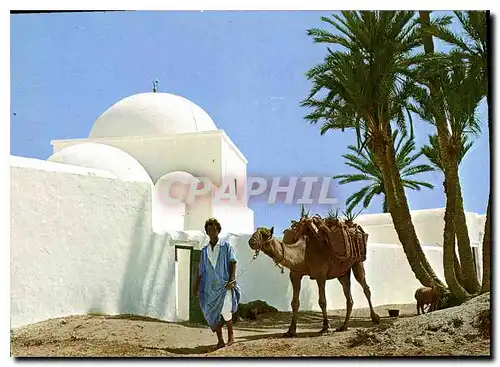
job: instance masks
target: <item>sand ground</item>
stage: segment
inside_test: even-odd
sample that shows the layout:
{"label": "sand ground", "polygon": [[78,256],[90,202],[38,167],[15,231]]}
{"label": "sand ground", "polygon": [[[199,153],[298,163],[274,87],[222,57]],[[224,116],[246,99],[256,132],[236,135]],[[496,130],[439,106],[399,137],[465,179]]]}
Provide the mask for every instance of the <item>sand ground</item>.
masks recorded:
{"label": "sand ground", "polygon": [[[261,314],[256,321],[242,320],[235,325],[236,341],[234,345],[215,351],[216,337],[207,326],[187,323],[171,323],[134,316],[100,316],[82,315],[53,319],[30,325],[11,331],[11,354],[15,357],[223,357],[314,356],[490,356],[490,336],[485,332],[478,315],[488,312],[489,321],[489,293],[487,299],[483,295],[461,306],[416,317],[416,305],[388,305],[377,307],[376,311],[381,317],[381,323],[375,326],[370,319],[368,309],[354,309],[346,332],[334,332],[335,328],[341,324],[344,318],[344,310],[329,311],[331,331],[323,335],[317,334],[322,325],[321,312],[300,312],[296,338],[282,338],[291,320],[291,312]],[[399,318],[391,318],[386,311],[390,308],[401,309]],[[226,329],[223,335],[227,338]]]}

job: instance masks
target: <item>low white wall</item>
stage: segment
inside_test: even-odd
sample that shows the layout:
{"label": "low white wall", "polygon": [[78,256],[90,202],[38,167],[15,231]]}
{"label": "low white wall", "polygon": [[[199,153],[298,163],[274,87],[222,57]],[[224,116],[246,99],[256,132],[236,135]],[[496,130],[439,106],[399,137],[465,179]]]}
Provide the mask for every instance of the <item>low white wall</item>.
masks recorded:
{"label": "low white wall", "polygon": [[[413,224],[417,233],[421,246],[432,245],[438,245],[442,246],[443,241],[444,221],[444,208],[421,210],[412,211],[411,215]],[[383,214],[369,214],[361,215],[356,218],[356,222],[369,234],[369,241],[372,243],[400,243],[399,239],[391,218],[390,214],[385,213]]]}
{"label": "low white wall", "polygon": [[466,213],[467,223],[468,229],[470,236],[471,245],[474,249],[474,246],[477,247],[477,262],[479,271],[478,272],[478,278],[480,282],[482,282],[483,248],[483,241],[486,215],[480,215],[476,213]]}
{"label": "low white wall", "polygon": [[[151,232],[151,184],[125,182],[108,178],[43,170],[45,163],[40,163],[40,169],[11,166],[11,248],[10,262],[11,270],[11,328],[17,327],[50,318],[94,312],[108,314],[122,314],[131,313],[174,321],[176,316],[175,303],[174,248],[169,245],[169,235],[158,235]],[[46,162],[52,167],[56,163]]]}
{"label": "low white wall", "polygon": [[41,169],[47,171],[72,173],[82,175],[97,176],[101,177],[114,178],[118,178],[110,172],[101,169],[78,166],[74,165],[48,161],[38,159],[15,156],[10,156],[9,159],[11,167],[18,167],[35,169],[39,170]]}
{"label": "low white wall", "polygon": [[[444,221],[445,208],[438,208],[434,209],[416,210],[411,212],[412,220],[421,245],[443,245]],[[369,234],[369,241],[372,243],[399,243],[399,239],[390,214],[386,213],[382,214],[364,214],[356,218],[356,222]],[[466,218],[471,244],[477,245],[482,242],[483,234],[484,230],[485,216],[476,213],[466,212]]]}

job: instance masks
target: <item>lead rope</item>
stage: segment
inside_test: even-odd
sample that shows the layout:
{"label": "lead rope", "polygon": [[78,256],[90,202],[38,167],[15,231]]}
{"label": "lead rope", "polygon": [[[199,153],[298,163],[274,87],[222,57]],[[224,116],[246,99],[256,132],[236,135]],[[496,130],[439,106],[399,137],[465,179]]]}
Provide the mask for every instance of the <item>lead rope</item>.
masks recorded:
{"label": "lead rope", "polygon": [[[246,272],[252,263],[252,262],[256,260],[260,251],[260,249],[256,249],[252,259],[247,266],[236,276],[239,277]],[[281,270],[281,274],[284,274],[284,267],[276,262],[275,261],[275,266],[279,267]],[[284,246],[282,243],[282,247],[283,255],[281,261],[285,258],[284,254],[285,250],[284,251]],[[268,241],[272,240],[272,238],[268,240]]]}
{"label": "lead rope", "polygon": [[240,271],[237,276],[238,278],[247,271],[250,266],[255,259],[256,261],[257,256],[255,255],[254,255],[252,260],[250,260],[250,261],[242,271],[241,269],[241,273]]}
{"label": "lead rope", "polygon": [[[275,262],[275,266],[281,269],[281,274],[284,274],[284,266],[282,266],[279,262],[274,259],[272,260]],[[285,258],[285,248],[283,242],[281,242],[282,252],[282,257],[280,261],[280,262],[284,260]],[[266,241],[266,243],[272,241],[273,237],[272,237]],[[258,251],[260,250],[257,250],[255,255],[254,256],[255,259],[258,255]]]}
{"label": "lead rope", "polygon": [[[275,266],[276,266],[281,269],[281,274],[284,274],[284,266],[282,266],[279,262],[275,261]],[[285,258],[285,250],[284,245],[285,244],[281,243],[282,249],[282,260],[281,258],[280,262],[283,261]]]}

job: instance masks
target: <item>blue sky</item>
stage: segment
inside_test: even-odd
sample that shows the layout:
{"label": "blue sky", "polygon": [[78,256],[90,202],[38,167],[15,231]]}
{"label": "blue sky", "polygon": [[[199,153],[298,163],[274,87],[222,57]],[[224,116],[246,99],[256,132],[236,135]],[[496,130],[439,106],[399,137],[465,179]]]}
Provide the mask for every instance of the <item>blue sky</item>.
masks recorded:
{"label": "blue sky", "polygon": [[[11,155],[47,159],[51,153],[50,139],[86,138],[95,120],[110,106],[129,95],[151,91],[153,79],[158,78],[160,91],[180,95],[191,100],[209,113],[219,128],[224,130],[248,159],[248,175],[309,175],[330,176],[352,172],[341,157],[346,151],[346,145],[355,143],[354,133],[331,132],[321,137],[318,127],[309,124],[302,118],[309,112],[298,103],[307,95],[311,87],[304,74],[309,68],[323,60],[326,46],[313,43],[305,29],[326,26],[319,18],[331,13],[314,11],[278,12],[176,12],[142,12],[11,15]],[[490,180],[488,140],[486,122],[487,110],[484,103],[478,113],[485,127],[461,166],[461,176],[465,210],[485,213]],[[297,205],[270,205],[254,202],[250,206],[255,212],[255,224],[284,229],[301,212]],[[416,177],[434,184],[434,190],[406,191],[411,209],[445,207],[441,173],[428,173]],[[415,123],[417,147],[427,142],[427,136],[434,129],[426,123],[417,119]],[[346,198],[362,185],[349,184],[333,188],[342,208]],[[377,213],[381,211],[381,200],[377,197],[363,213]],[[328,207],[311,207],[311,211],[326,214]]]}

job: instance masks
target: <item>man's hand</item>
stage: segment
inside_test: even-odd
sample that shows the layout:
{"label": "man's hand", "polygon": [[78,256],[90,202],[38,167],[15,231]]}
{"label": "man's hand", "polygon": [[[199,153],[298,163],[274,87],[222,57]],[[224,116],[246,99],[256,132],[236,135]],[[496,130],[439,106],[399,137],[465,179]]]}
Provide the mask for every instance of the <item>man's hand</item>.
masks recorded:
{"label": "man's hand", "polygon": [[230,280],[226,285],[226,289],[229,290],[233,288],[236,281],[234,280]]}

